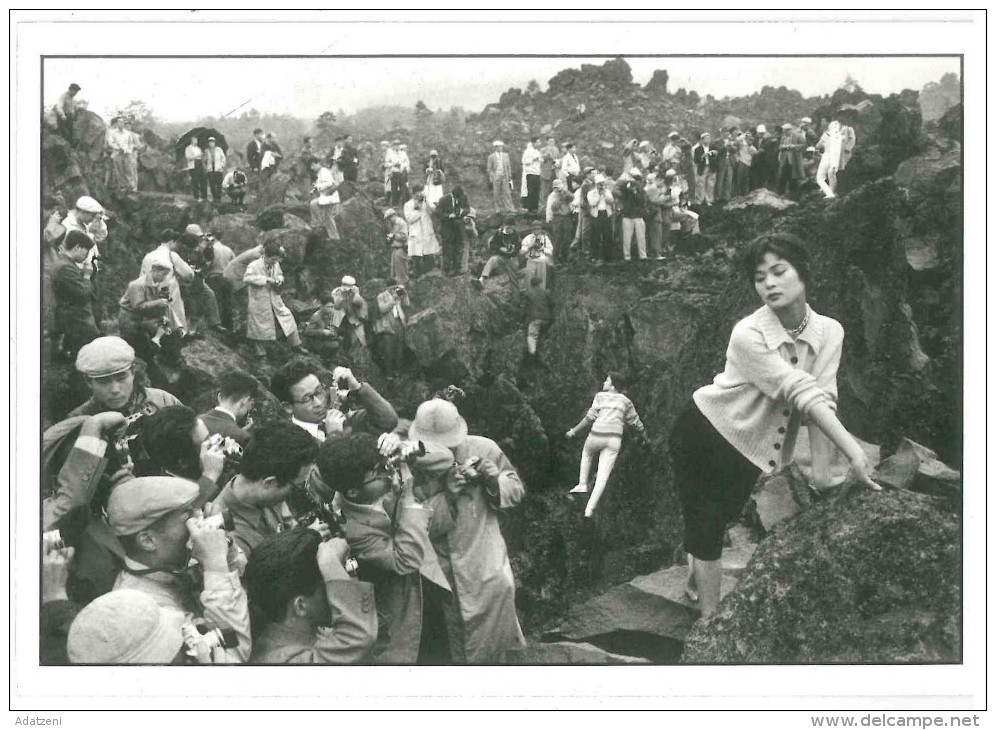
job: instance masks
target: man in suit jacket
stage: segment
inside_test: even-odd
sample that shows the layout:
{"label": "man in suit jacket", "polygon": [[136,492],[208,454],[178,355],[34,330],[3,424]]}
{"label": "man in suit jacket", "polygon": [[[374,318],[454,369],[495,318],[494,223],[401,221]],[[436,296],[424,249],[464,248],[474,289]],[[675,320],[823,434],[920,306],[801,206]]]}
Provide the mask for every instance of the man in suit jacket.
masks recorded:
{"label": "man in suit jacket", "polygon": [[496,141],[492,144],[496,150],[489,156],[487,166],[488,176],[493,188],[494,204],[497,212],[515,212],[515,207],[512,202],[511,193],[511,178],[512,172],[509,154],[504,151],[504,145],[502,141]]}
{"label": "man in suit jacket", "polygon": [[264,142],[263,133],[263,129],[257,128],[253,130],[254,137],[248,144],[246,150],[246,156],[249,168],[252,171],[259,172],[262,159]]}
{"label": "man in suit jacket", "polygon": [[69,230],[59,248],[57,259],[51,270],[50,276],[55,300],[55,319],[57,331],[63,334],[62,346],[64,354],[73,362],[81,347],[100,336],[92,307],[93,301],[91,281],[87,280],[79,266],[87,257],[94,243],[86,234],[77,230]]}
{"label": "man in suit jacket", "polygon": [[251,424],[249,415],[260,388],[260,382],[249,373],[239,370],[234,370],[221,373],[218,378],[217,406],[200,416],[211,435],[218,434],[232,438],[244,447],[252,436],[248,429]]}

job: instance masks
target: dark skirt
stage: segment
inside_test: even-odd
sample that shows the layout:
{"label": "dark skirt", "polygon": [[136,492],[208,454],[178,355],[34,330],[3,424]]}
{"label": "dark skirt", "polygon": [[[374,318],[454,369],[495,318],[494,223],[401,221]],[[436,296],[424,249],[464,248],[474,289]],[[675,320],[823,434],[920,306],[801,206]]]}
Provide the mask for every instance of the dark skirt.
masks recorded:
{"label": "dark skirt", "polygon": [[682,506],[685,525],[684,550],[701,560],[718,560],[721,556],[726,526],[738,518],[761,471],[725,439],[693,403],[677,418],[670,437],[670,449],[676,486]]}

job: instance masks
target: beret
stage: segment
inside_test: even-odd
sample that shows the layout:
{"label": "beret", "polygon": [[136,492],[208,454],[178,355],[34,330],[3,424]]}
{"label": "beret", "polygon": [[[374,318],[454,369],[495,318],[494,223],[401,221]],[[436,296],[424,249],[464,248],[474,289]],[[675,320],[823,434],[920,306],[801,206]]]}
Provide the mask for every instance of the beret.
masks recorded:
{"label": "beret", "polygon": [[134,349],[126,341],[116,336],[104,336],[91,341],[79,350],[75,365],[79,372],[88,377],[95,378],[104,377],[122,372],[130,368],[134,361],[135,355]]}
{"label": "beret", "polygon": [[119,536],[136,534],[169,513],[192,507],[199,500],[200,492],[197,483],[181,478],[166,476],[150,476],[132,479],[121,483],[112,490],[107,504],[107,519],[114,533]]}

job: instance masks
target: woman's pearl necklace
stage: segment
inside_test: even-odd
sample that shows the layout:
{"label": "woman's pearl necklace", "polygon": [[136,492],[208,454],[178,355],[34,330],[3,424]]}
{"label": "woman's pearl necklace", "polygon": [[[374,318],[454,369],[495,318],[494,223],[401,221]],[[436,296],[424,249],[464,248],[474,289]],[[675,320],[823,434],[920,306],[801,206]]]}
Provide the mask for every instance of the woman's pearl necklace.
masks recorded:
{"label": "woman's pearl necklace", "polygon": [[802,333],[808,324],[811,311],[807,305],[806,313],[799,326],[793,329],[784,328],[788,334],[794,341]]}

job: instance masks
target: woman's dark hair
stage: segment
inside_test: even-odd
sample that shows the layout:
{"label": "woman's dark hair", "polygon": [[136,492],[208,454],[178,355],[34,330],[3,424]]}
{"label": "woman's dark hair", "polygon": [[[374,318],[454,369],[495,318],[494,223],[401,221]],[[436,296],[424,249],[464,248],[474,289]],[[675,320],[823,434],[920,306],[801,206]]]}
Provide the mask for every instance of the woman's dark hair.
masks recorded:
{"label": "woman's dark hair", "polygon": [[322,538],[316,531],[301,526],[276,534],[262,540],[254,549],[246,566],[244,578],[251,610],[269,622],[280,622],[286,617],[288,606],[296,596],[312,596],[325,583],[317,562],[317,554]]}
{"label": "woman's dark hair", "polygon": [[628,381],[625,375],[620,371],[613,370],[606,373],[611,380],[612,384],[618,392],[624,392],[628,390]]}
{"label": "woman's dark hair", "polygon": [[273,476],[281,485],[290,483],[302,467],[314,462],[318,449],[316,440],[304,429],[288,421],[276,421],[259,427],[245,448],[239,467],[239,473],[250,480],[257,481]]}
{"label": "woman's dark hair", "polygon": [[191,435],[198,418],[197,412],[187,406],[177,405],[166,407],[140,419],[140,442],[146,458],[136,463],[136,476],[161,475],[165,469],[184,478],[197,480],[201,472],[199,446],[194,444]]}
{"label": "woman's dark hair", "polygon": [[330,487],[343,494],[362,486],[364,476],[379,463],[380,457],[376,438],[370,434],[361,432],[326,440],[319,449],[317,463],[322,478]]}
{"label": "woman's dark hair", "polygon": [[772,253],[789,262],[797,270],[800,280],[804,283],[808,283],[810,268],[810,263],[808,249],[799,237],[789,233],[773,233],[763,235],[750,242],[743,250],[741,254],[741,264],[743,273],[749,281],[753,282],[756,269],[767,253]]}

